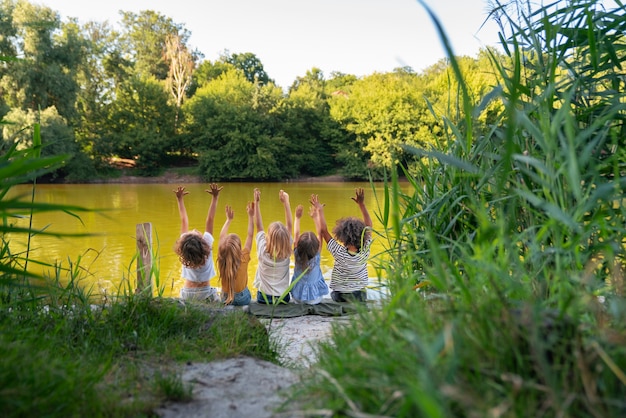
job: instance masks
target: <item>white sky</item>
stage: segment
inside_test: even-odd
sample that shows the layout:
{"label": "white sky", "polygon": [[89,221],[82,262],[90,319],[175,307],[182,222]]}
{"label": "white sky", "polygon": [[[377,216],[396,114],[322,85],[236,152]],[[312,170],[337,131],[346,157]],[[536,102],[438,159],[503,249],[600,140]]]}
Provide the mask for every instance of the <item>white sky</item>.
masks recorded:
{"label": "white sky", "polygon": [[[259,58],[270,78],[283,88],[289,87],[295,79],[314,67],[320,68],[328,79],[332,71],[363,76],[378,72],[388,72],[398,67],[409,66],[418,72],[435,63],[445,55],[440,39],[425,9],[415,0],[118,0],[31,0],[32,3],[43,4],[59,12],[63,21],[68,17],[77,17],[82,24],[91,20],[116,24],[120,19],[119,10],[138,12],[144,10],[154,10],[181,24],[192,33],[188,44],[203,53],[206,59],[214,61],[226,50],[235,53],[251,52]],[[425,0],[442,24],[451,42],[455,54],[475,56],[481,46],[498,46],[497,26],[489,21],[481,28],[487,16],[487,0]]]}

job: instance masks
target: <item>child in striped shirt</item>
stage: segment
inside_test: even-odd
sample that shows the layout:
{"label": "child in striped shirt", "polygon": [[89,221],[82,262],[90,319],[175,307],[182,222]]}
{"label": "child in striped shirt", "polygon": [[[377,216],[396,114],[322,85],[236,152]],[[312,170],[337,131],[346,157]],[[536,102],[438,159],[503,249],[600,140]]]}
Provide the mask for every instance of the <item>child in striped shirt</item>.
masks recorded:
{"label": "child in striped shirt", "polygon": [[322,237],[327,243],[327,248],[334,258],[334,265],[330,281],[331,297],[336,302],[360,301],[364,303],[367,299],[366,287],[368,283],[367,261],[370,253],[372,221],[365,204],[364,192],[363,188],[356,188],[356,196],[351,199],[358,204],[363,220],[353,217],[345,217],[338,220],[333,230],[334,239],[329,232],[325,219],[323,209],[324,205],[320,203],[317,195],[312,196],[311,203],[316,209],[319,215],[320,228]]}

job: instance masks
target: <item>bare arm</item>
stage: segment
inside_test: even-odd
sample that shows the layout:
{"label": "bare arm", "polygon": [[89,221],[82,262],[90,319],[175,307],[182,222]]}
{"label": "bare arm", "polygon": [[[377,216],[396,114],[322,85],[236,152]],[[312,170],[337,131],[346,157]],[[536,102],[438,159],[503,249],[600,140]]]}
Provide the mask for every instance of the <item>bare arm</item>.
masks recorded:
{"label": "bare arm", "polygon": [[254,232],[254,222],[255,206],[254,202],[248,202],[246,210],[248,215],[248,226],[245,244],[244,245],[244,249],[251,251]]}
{"label": "bare arm", "polygon": [[300,233],[300,227],[301,219],[303,212],[303,206],[299,204],[296,208],[295,214],[294,231],[294,246],[297,241],[298,241]]}
{"label": "bare arm", "polygon": [[324,240],[322,236],[319,219],[319,215],[317,209],[313,206],[311,206],[309,210],[309,214],[313,219],[315,225],[316,231],[317,236],[319,241],[319,245],[318,252],[321,252],[322,247]]}
{"label": "bare arm", "polygon": [[231,207],[227,205],[225,210],[226,214],[226,219],[222,228],[220,232],[219,241],[221,242],[228,234],[229,227],[234,217],[234,213]]}
{"label": "bare arm", "polygon": [[365,205],[364,190],[361,188],[356,188],[356,197],[352,198],[358,205],[361,211],[365,225],[372,228],[372,220],[367,209]]}
{"label": "bare arm", "polygon": [[184,195],[188,194],[184,187],[178,186],[174,192],[176,196],[181,223],[181,234],[188,232],[188,218],[184,202]]}
{"label": "bare arm", "polygon": [[208,212],[206,220],[205,231],[213,235],[213,231],[215,215],[218,199],[219,194],[223,187],[219,187],[216,183],[210,183],[210,189],[204,190],[208,193],[212,195],[212,200]]}
{"label": "bare arm", "polygon": [[288,193],[283,190],[279,190],[279,199],[283,204],[285,211],[285,223],[291,238],[293,235],[293,220],[290,205],[289,197]]}
{"label": "bare arm", "polygon": [[317,195],[311,195],[311,203],[315,209],[317,213],[320,234],[324,241],[328,242],[332,237],[329,232],[327,226],[324,214],[324,204],[320,203]]}
{"label": "bare arm", "polygon": [[264,230],[260,208],[260,191],[257,187],[254,190],[254,204],[255,216],[255,220],[257,231],[258,232],[260,232]]}

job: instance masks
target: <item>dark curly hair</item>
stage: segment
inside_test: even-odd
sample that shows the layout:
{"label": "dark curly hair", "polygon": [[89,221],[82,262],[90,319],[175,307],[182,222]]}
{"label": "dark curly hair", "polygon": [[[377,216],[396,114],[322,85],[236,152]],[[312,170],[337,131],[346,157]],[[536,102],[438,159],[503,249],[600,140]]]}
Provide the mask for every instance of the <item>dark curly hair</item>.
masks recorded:
{"label": "dark curly hair", "polygon": [[180,236],[174,247],[174,251],[178,255],[181,262],[185,267],[193,269],[203,266],[211,252],[211,246],[204,240],[203,236],[197,233],[189,232]]}
{"label": "dark curly hair", "polygon": [[336,240],[341,242],[345,247],[353,246],[360,250],[364,242],[370,239],[370,232],[363,221],[363,220],[353,217],[345,217],[338,220],[333,230],[333,234]]}

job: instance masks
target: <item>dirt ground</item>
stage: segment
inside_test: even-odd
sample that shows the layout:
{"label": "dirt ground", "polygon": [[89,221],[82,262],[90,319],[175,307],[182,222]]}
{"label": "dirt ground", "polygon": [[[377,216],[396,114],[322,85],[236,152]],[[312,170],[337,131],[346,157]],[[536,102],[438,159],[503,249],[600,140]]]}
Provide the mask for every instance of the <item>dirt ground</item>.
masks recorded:
{"label": "dirt ground", "polygon": [[317,315],[306,315],[301,317],[278,319],[260,319],[268,329],[269,336],[283,348],[280,353],[281,361],[288,366],[283,367],[264,361],[247,357],[242,357],[215,362],[190,364],[185,365],[181,371],[182,381],[193,386],[193,400],[189,402],[168,404],[156,411],[159,417],[166,418],[200,417],[213,418],[242,418],[246,417],[265,418],[294,417],[307,416],[298,405],[288,404],[285,409],[278,410],[288,399],[287,392],[294,384],[298,383],[303,371],[314,366],[316,359],[315,345],[322,341],[327,341],[334,323],[340,325],[348,321],[350,317],[328,317]]}

